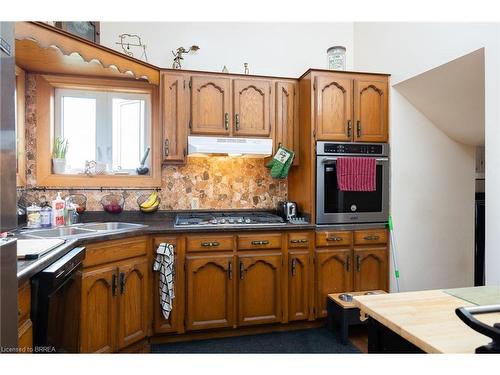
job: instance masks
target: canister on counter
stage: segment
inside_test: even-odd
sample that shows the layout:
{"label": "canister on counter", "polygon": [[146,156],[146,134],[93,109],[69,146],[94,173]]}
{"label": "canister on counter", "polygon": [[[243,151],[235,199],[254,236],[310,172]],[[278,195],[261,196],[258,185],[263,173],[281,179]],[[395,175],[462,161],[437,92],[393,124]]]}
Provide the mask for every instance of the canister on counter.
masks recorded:
{"label": "canister on counter", "polygon": [[41,207],[34,203],[31,206],[27,207],[27,227],[30,228],[40,228],[41,226]]}
{"label": "canister on counter", "polygon": [[41,227],[44,228],[50,228],[52,224],[51,218],[52,214],[52,210],[50,206],[46,205],[41,209]]}

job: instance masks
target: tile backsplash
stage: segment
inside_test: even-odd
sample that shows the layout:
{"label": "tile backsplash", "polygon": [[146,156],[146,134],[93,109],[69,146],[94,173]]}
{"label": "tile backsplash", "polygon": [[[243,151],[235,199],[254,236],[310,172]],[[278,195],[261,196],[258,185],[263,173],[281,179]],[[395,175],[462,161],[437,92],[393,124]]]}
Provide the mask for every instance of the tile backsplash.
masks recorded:
{"label": "tile backsplash", "polygon": [[[287,180],[276,180],[272,179],[263,159],[256,159],[221,157],[189,157],[185,166],[163,166],[161,188],[159,195],[161,199],[160,210],[192,209],[192,198],[198,198],[200,209],[274,209],[279,201],[287,198]],[[36,174],[36,107],[35,103],[36,91],[36,83],[35,76],[27,73],[26,90],[26,180],[27,184],[25,188],[19,189],[18,196],[26,202],[37,202],[54,199],[57,190],[33,190],[37,187]],[[102,210],[100,199],[111,192],[122,192],[122,191],[71,189],[71,193],[84,193],[87,198],[87,210],[95,211]],[[136,201],[141,194],[148,193],[152,190],[135,189],[128,189],[123,191],[125,198],[125,210],[134,210],[138,208]],[[68,189],[60,188],[64,195],[68,194]]]}

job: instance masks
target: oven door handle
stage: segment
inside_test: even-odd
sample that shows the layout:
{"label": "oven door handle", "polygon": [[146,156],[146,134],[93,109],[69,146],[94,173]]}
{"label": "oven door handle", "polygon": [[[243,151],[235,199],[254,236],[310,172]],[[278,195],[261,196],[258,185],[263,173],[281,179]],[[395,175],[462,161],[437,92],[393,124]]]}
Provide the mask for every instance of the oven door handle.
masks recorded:
{"label": "oven door handle", "polygon": [[[328,164],[337,161],[338,157],[333,157],[335,158],[325,158],[321,160],[321,163],[326,164]],[[389,160],[388,158],[376,158],[376,161],[379,162],[385,162]]]}

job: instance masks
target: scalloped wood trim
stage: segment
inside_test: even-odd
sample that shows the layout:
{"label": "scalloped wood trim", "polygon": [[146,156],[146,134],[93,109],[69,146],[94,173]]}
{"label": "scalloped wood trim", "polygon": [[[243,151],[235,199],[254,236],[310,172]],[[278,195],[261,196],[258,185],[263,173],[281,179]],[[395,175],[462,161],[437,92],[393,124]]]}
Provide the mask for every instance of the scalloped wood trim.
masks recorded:
{"label": "scalloped wood trim", "polygon": [[[102,77],[123,77],[139,79],[145,79],[154,85],[159,85],[160,75],[160,69],[154,66],[122,54],[118,52],[85,40],[45,24],[29,22],[17,22],[15,31],[16,37],[16,62],[26,70],[38,72],[86,75],[94,75]],[[45,59],[50,59],[51,64],[47,64]]]}

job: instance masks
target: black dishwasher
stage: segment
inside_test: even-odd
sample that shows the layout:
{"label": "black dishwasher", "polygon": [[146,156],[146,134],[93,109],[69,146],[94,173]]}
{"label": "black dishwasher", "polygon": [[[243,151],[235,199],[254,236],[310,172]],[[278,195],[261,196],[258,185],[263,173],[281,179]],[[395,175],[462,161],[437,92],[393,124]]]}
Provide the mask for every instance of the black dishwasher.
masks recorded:
{"label": "black dishwasher", "polygon": [[35,353],[44,353],[67,352],[74,353],[78,352],[79,323],[80,311],[80,295],[81,265],[85,255],[85,247],[75,248],[32,278],[32,307],[31,314],[33,321],[33,348]]}

